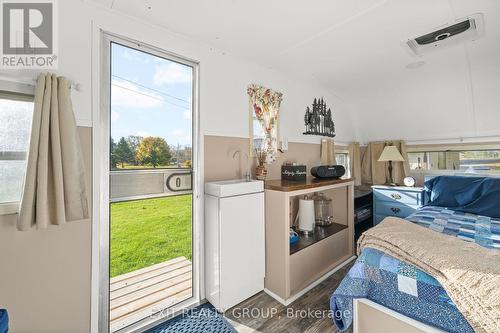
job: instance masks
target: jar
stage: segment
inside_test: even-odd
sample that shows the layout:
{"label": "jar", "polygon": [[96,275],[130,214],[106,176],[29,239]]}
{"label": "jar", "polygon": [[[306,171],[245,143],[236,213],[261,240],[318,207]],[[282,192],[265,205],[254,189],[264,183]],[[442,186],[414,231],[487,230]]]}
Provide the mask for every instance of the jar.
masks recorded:
{"label": "jar", "polygon": [[315,219],[315,224],[319,226],[330,226],[333,222],[333,210],[332,199],[328,198],[322,193],[318,193],[313,196],[314,203]]}

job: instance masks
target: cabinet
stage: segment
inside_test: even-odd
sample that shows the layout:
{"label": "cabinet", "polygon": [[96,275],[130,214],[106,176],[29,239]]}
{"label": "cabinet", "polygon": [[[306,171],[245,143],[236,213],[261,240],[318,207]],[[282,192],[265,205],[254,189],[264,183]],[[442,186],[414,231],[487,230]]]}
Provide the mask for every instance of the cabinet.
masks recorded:
{"label": "cabinet", "polygon": [[381,222],[385,217],[390,216],[404,218],[410,215],[423,206],[425,199],[425,193],[422,187],[411,187],[393,186],[378,185],[372,186],[374,201],[374,223],[375,225]]}
{"label": "cabinet", "polygon": [[[321,180],[309,179],[305,182],[265,181],[266,219],[265,227],[266,237],[266,264],[265,291],[284,305],[288,305],[313,287],[323,279],[340,267],[354,255],[354,208],[353,191],[354,185],[352,179],[336,180]],[[298,200],[305,195],[311,196],[316,192],[322,192],[328,197],[332,199],[334,224],[326,228],[316,227],[315,232],[309,236],[300,235],[301,239],[291,247],[289,241],[289,231],[298,212]]]}
{"label": "cabinet", "polygon": [[355,242],[359,238],[362,233],[372,227],[373,227],[373,192],[370,186],[356,186],[354,192],[354,213],[355,235]]}
{"label": "cabinet", "polygon": [[[264,289],[265,260],[264,237],[264,195],[262,182],[252,181],[252,182],[234,185],[228,182],[207,183],[205,199],[205,277],[206,297],[217,309],[224,311],[234,306]],[[221,190],[208,191],[222,183]],[[244,186],[248,187],[248,191],[239,190]]]}

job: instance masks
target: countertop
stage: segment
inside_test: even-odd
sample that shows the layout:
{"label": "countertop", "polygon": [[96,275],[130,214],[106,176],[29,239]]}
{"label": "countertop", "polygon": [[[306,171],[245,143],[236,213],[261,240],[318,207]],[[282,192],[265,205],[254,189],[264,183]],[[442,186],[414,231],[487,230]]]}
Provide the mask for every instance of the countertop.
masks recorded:
{"label": "countertop", "polygon": [[332,185],[350,182],[354,179],[350,178],[340,179],[327,179],[307,178],[306,181],[298,181],[276,180],[269,180],[265,181],[264,185],[265,189],[286,192],[315,188],[328,185]]}

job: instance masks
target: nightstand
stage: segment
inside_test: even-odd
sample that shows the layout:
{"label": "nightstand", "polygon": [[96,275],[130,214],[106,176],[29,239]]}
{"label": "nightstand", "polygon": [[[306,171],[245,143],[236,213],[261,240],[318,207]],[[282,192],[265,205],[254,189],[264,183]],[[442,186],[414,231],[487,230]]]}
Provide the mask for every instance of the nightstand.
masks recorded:
{"label": "nightstand", "polygon": [[373,191],[374,209],[374,225],[380,223],[385,217],[390,216],[404,218],[410,215],[425,204],[425,198],[424,189],[420,187],[386,186],[387,185],[376,185],[372,187]]}

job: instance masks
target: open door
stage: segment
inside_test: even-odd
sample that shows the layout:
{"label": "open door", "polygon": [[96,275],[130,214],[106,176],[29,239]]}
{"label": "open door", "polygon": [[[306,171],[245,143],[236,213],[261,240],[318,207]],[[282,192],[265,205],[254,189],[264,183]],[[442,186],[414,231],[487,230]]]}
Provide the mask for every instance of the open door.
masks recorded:
{"label": "open door", "polygon": [[108,262],[107,271],[101,279],[101,296],[102,309],[100,331],[116,332],[123,332],[164,320],[176,312],[199,302],[196,239],[196,189],[197,141],[196,92],[197,64],[159,50],[111,36],[104,36],[105,77],[103,81],[107,112],[106,121],[107,142],[109,146],[107,160],[108,199],[106,228],[107,238],[101,246],[101,262]]}

